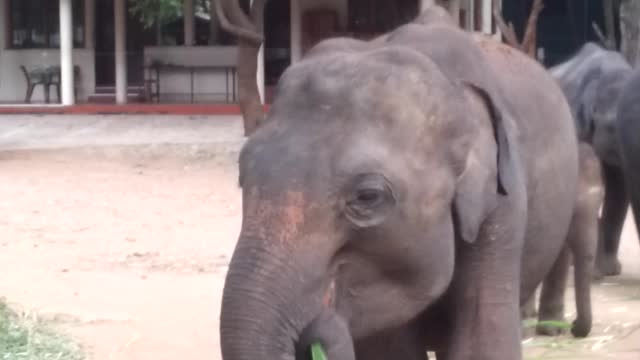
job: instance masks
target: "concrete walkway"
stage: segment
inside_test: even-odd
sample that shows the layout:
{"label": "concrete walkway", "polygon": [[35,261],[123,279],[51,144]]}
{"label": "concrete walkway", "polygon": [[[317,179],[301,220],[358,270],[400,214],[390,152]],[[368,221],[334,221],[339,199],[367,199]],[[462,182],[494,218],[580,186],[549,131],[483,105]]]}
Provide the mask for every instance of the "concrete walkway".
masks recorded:
{"label": "concrete walkway", "polygon": [[141,115],[111,115],[107,116],[77,115],[13,115],[0,117],[0,151],[30,150],[93,149],[97,147],[144,147],[150,149],[159,145],[188,146],[192,149],[203,150],[209,149],[211,153],[222,151],[236,151],[244,141],[241,118],[237,116],[190,116],[168,115],[147,116]]}

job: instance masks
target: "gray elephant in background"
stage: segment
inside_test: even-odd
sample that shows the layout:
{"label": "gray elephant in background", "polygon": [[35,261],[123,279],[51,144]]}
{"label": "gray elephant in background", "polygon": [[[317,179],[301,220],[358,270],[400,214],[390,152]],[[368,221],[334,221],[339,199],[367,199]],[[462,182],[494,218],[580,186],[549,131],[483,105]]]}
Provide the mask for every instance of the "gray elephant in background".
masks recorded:
{"label": "gray elephant in background", "polygon": [[600,233],[596,258],[596,278],[620,274],[621,266],[617,255],[622,231],[629,203],[629,198],[626,186],[622,160],[616,128],[618,120],[618,103],[624,91],[624,87],[632,72],[632,68],[620,53],[604,49],[595,43],[587,43],[573,56],[568,60],[551,68],[550,73],[559,83],[570,105],[576,124],[579,141],[592,145],[601,163],[605,192],[604,204],[600,222]]}

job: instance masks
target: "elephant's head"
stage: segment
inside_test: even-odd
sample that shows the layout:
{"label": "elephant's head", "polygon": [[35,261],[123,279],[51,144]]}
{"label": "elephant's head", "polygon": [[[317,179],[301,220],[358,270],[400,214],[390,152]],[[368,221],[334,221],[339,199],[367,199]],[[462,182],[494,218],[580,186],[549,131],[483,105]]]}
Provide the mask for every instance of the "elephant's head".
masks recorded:
{"label": "elephant's head", "polygon": [[591,89],[593,93],[592,97],[593,101],[589,118],[592,124],[592,136],[589,142],[592,143],[598,154],[601,158],[611,164],[617,164],[621,165],[621,159],[618,152],[616,127],[618,115],[617,111],[619,100],[622,95],[623,88],[631,70],[626,69],[615,71],[604,74],[597,83],[597,89]]}
{"label": "elephant's head", "polygon": [[413,319],[447,291],[454,273],[456,247],[475,242],[481,223],[496,204],[502,187],[502,176],[509,172],[509,146],[503,125],[504,112],[483,88],[447,79],[433,62],[409,48],[390,48],[312,57],[289,68],[284,74],[266,122],[247,142],[240,156],[240,183],[243,195],[243,224],[226,280],[221,313],[221,341],[224,360],[283,359],[304,359],[308,343],[323,342],[331,360],[353,359],[353,342],[385,329],[396,327]]}
{"label": "elephant's head", "polygon": [[621,81],[630,73],[631,67],[622,55],[618,52],[605,49],[593,42],[589,42],[581,47],[579,51],[568,60],[549,69],[549,73],[558,81],[566,96],[576,121],[576,129],[579,140],[588,143],[593,143],[598,127],[615,122],[617,102],[621,91]]}
{"label": "elephant's head", "polygon": [[627,78],[630,72],[625,69],[624,71],[617,71],[609,73],[603,75],[597,83],[598,88],[595,92],[593,96],[592,116],[596,125],[611,125],[615,123],[617,115],[617,106],[624,86]]}

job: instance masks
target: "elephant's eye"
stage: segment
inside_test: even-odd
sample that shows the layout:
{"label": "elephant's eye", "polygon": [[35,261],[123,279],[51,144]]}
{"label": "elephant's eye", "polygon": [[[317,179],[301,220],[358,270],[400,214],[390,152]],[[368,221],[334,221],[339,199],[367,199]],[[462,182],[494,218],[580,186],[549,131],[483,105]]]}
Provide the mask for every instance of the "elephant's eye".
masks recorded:
{"label": "elephant's eye", "polygon": [[395,203],[395,199],[387,181],[383,176],[375,174],[365,174],[357,177],[346,201],[346,207],[345,212],[348,219],[358,227],[368,227],[378,225],[382,222]]}
{"label": "elephant's eye", "polygon": [[357,206],[372,207],[379,203],[379,202],[383,201],[384,196],[384,192],[377,189],[363,189],[358,191],[355,200],[351,202],[351,205]]}

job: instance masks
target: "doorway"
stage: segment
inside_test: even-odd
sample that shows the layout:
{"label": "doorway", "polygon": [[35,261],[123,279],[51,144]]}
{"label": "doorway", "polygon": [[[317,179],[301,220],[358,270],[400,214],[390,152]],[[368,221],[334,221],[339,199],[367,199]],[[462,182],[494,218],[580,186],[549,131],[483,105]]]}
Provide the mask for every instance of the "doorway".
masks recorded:
{"label": "doorway", "polygon": [[291,50],[290,41],[290,1],[267,1],[265,9],[264,19],[265,39],[264,49],[265,83],[265,102],[271,103],[274,88],[283,73],[290,64],[290,54]]}
{"label": "doorway", "polygon": [[[114,9],[114,0],[96,0],[95,9],[96,13],[95,20],[95,75],[97,87],[110,87],[115,86],[115,32]],[[149,35],[150,31],[147,31],[138,19],[134,17],[127,10],[126,19],[127,78],[129,86],[141,86],[144,81],[144,46]],[[154,35],[151,31],[151,39]]]}

